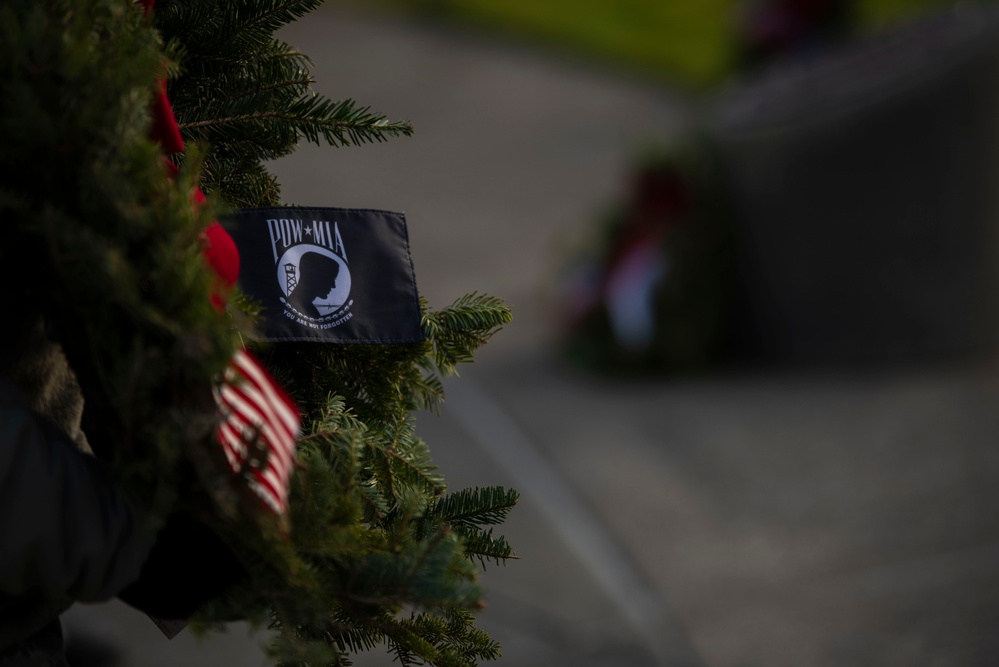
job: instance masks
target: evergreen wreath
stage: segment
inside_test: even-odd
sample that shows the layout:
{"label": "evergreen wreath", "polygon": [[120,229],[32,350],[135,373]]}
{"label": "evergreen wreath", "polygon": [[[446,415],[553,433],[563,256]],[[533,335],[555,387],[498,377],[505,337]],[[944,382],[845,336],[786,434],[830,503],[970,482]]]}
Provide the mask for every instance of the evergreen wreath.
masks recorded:
{"label": "evergreen wreath", "polygon": [[[468,665],[499,656],[498,644],[475,626],[472,612],[483,605],[478,566],[512,558],[510,544],[493,532],[517,501],[517,492],[494,486],[449,492],[414,430],[411,411],[437,407],[444,398],[441,381],[511,318],[500,299],[473,293],[438,311],[421,302],[425,342],[401,345],[283,344],[255,351],[296,400],[304,415],[287,526],[254,507],[221,460],[213,437],[218,412],[210,391],[240,343],[231,316],[210,305],[214,280],[202,257],[203,231],[220,209],[279,204],[280,189],[263,162],[290,153],[301,139],[341,147],[412,133],[409,123],[394,123],[349,100],[334,102],[312,94],[308,58],[273,36],[276,30],[321,5],[321,0],[161,1],[152,17],[130,0],[12,0],[0,6],[0,209],[5,238],[0,248],[0,275],[10,294],[7,306],[26,326],[5,325],[5,343],[30,344],[33,322],[43,321],[49,335],[61,343],[86,400],[83,429],[156,531],[178,509],[194,512],[221,536],[248,575],[237,588],[203,606],[195,621],[203,630],[239,615],[276,630],[271,654],[280,665],[349,665],[350,655],[385,643],[401,664]],[[163,73],[188,151],[175,158],[181,169],[171,180],[159,147],[149,137],[149,102]],[[252,306],[236,296],[236,322],[252,322]],[[199,183],[209,198],[205,206],[192,206],[192,194]]]}

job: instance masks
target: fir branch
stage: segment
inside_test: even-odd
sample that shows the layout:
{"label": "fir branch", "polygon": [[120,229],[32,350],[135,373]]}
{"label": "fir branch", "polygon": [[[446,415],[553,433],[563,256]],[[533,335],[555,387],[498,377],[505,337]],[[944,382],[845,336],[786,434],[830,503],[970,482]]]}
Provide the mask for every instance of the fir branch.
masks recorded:
{"label": "fir branch", "polygon": [[490,638],[488,634],[476,627],[474,616],[467,610],[455,608],[443,610],[443,617],[447,624],[446,631],[461,652],[469,659],[494,660],[500,657],[500,644]]}
{"label": "fir branch", "polygon": [[438,411],[445,398],[445,392],[442,381],[435,373],[425,375],[415,375],[406,385],[407,392],[413,396],[416,402],[414,406],[420,409]]}
{"label": "fir branch", "polygon": [[217,152],[208,157],[203,173],[202,189],[208,195],[224,193],[227,204],[232,207],[248,207],[274,205],[280,203],[280,186],[276,179],[264,166],[253,160],[247,160],[244,155],[230,160],[229,155]]}
{"label": "fir branch", "polygon": [[476,531],[471,534],[463,534],[464,551],[467,556],[477,559],[484,569],[486,561],[493,561],[498,565],[509,559],[518,559],[505,537],[493,537],[493,532],[491,528],[487,531]]}
{"label": "fir branch", "polygon": [[231,11],[228,15],[236,19],[229,25],[230,31],[227,37],[231,40],[238,40],[242,35],[259,36],[269,38],[275,31],[312,11],[322,5],[325,0],[284,0],[269,7],[263,6],[263,11],[257,10],[255,4],[246,2],[243,6],[250,11],[241,12],[237,3],[235,11]]}
{"label": "fir branch", "polygon": [[426,512],[424,520],[428,526],[438,526],[446,523],[455,524],[463,523],[476,526],[487,525],[497,525],[503,522],[509,513],[519,500],[519,493],[515,490],[497,486],[490,487],[474,487],[450,493],[436,501]]}
{"label": "fir branch", "polygon": [[180,123],[180,128],[187,131],[207,128],[216,129],[227,126],[251,124],[257,125],[264,121],[282,121],[290,125],[303,137],[313,143],[320,144],[320,137],[333,146],[357,145],[370,142],[383,142],[389,136],[411,136],[414,130],[410,122],[388,122],[384,116],[371,113],[369,107],[357,108],[353,100],[347,99],[335,102],[317,96],[295,101],[280,109],[263,110],[190,120]]}
{"label": "fir branch", "polygon": [[182,110],[196,109],[212,105],[222,100],[268,90],[280,90],[285,95],[296,98],[307,94],[313,81],[310,71],[311,62],[305,55],[279,40],[273,40],[253,53],[243,54],[236,60],[210,63],[202,59],[194,61],[197,69],[190,69],[171,81],[171,93],[179,99],[173,105]]}
{"label": "fir branch", "polygon": [[434,318],[444,330],[467,330],[471,329],[488,330],[509,323],[512,319],[510,310],[500,298],[475,292],[463,296],[450,306],[437,312]]}
{"label": "fir branch", "polygon": [[384,634],[380,629],[368,626],[358,626],[347,623],[335,621],[330,621],[326,627],[326,631],[330,637],[334,638],[337,648],[343,653],[358,653],[372,650],[385,642]]}
{"label": "fir branch", "polygon": [[393,472],[390,456],[383,448],[371,445],[368,460],[368,466],[371,471],[371,476],[369,482],[372,487],[378,489],[385,498],[390,508],[396,508],[399,504],[399,498],[396,492],[395,485],[396,478]]}
{"label": "fir branch", "polygon": [[376,525],[380,524],[382,518],[390,513],[395,505],[394,497],[389,496],[374,480],[369,480],[361,485],[362,497],[366,508],[365,519],[369,524]]}
{"label": "fir branch", "polygon": [[[433,613],[420,613],[398,623],[435,647],[436,655],[429,662],[433,665],[463,667],[471,667],[477,664],[478,660],[491,660],[500,657],[499,645],[484,633],[474,627],[471,614],[462,609],[444,609],[440,615]],[[394,647],[394,652],[403,664],[420,664],[422,656],[418,654],[408,646],[402,644]]]}
{"label": "fir branch", "polygon": [[389,639],[390,652],[395,654],[395,659],[399,661],[401,667],[424,664],[424,660],[431,665],[440,665],[440,656],[433,644],[424,639],[411,629],[407,627],[403,620],[384,624],[381,629]]}
{"label": "fir branch", "polygon": [[453,374],[458,363],[471,362],[473,352],[513,318],[510,309],[499,298],[472,293],[460,298],[450,306],[434,313],[424,309],[422,323],[424,334],[433,343],[434,361],[439,371],[445,375]]}
{"label": "fir branch", "polygon": [[477,660],[491,660],[500,657],[499,644],[491,639],[488,635],[474,626],[474,618],[471,613],[463,609],[450,608],[442,610],[440,614],[422,613],[413,617],[410,622],[414,628],[419,628],[418,632],[440,648],[455,656],[463,664],[475,665]]}
{"label": "fir branch", "polygon": [[386,454],[390,457],[392,466],[392,474],[396,480],[404,481],[412,488],[418,488],[434,497],[443,493],[445,486],[443,476],[436,472],[437,468],[431,464],[424,445],[420,455],[409,452],[403,454],[390,450],[386,450]]}
{"label": "fir branch", "polygon": [[265,99],[277,92],[287,92],[296,94],[300,94],[308,89],[313,82],[312,78],[306,73],[300,73],[295,76],[286,79],[274,81],[273,83],[264,86],[254,87],[248,87],[244,90],[235,92],[229,95],[230,99],[253,98]]}
{"label": "fir branch", "polygon": [[312,80],[309,58],[272,35],[277,29],[315,9],[322,0],[244,0],[236,3],[209,1],[166,5],[155,14],[156,23],[175,52],[182,55],[181,74],[169,82],[169,92],[183,135],[187,141],[204,141],[213,147],[205,167],[205,187],[216,191],[226,203],[235,206],[271,206],[279,202],[279,185],[264,168],[264,162],[289,154],[301,140],[339,146],[385,141],[390,137],[412,135],[412,126],[407,122],[392,122],[349,100],[337,102],[309,93]]}
{"label": "fir branch", "polygon": [[157,26],[167,38],[182,36],[188,42],[198,46],[193,52],[208,58],[238,58],[238,54],[257,48],[271,38],[274,32],[320,6],[323,0],[240,0],[236,2],[221,2],[217,0],[205,0],[198,2],[180,2],[168,4],[156,12],[154,16]]}
{"label": "fir branch", "polygon": [[416,437],[413,421],[407,417],[377,436],[372,443],[385,457],[390,467],[388,472],[395,481],[394,486],[404,483],[409,487],[433,498],[444,494],[445,486],[443,478],[437,471],[437,467],[432,464],[428,450],[424,441]]}

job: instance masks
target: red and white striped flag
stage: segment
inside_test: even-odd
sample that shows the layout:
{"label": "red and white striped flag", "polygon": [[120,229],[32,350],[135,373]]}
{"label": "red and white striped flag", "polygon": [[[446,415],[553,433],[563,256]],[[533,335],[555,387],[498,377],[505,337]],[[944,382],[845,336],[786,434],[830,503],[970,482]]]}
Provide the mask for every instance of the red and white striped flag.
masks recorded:
{"label": "red and white striped flag", "polygon": [[240,349],[234,354],[220,386],[216,386],[215,395],[223,418],[217,431],[219,441],[234,473],[248,472],[247,479],[250,488],[276,513],[282,514],[286,511],[290,476],[294,466],[294,458],[301,421],[300,413],[293,401],[259,363],[246,350]]}

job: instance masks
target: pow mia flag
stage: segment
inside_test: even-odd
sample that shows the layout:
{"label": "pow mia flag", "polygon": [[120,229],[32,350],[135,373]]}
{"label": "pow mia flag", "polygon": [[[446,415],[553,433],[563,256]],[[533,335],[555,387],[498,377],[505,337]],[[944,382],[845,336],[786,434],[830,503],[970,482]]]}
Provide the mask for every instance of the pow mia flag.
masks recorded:
{"label": "pow mia flag", "polygon": [[301,341],[343,343],[402,343],[423,341],[420,312],[404,216],[399,213],[361,209],[277,207],[238,210],[222,220],[236,243],[240,256],[239,288],[262,305],[261,338],[266,341]]}

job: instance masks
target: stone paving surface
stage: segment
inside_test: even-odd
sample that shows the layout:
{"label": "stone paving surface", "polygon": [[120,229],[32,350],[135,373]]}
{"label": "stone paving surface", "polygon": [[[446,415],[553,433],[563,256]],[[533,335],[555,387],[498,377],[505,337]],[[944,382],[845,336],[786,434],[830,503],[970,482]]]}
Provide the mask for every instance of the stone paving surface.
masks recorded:
{"label": "stone paving surface", "polygon": [[[452,487],[494,484],[518,487],[524,499],[504,528],[521,559],[484,575],[490,601],[480,623],[504,644],[507,665],[690,665],[720,667],[995,664],[999,649],[999,412],[999,373],[994,365],[969,363],[865,372],[741,370],[704,378],[631,384],[597,378],[566,366],[553,353],[551,284],[564,251],[589,233],[602,207],[622,190],[629,158],[648,141],[666,142],[684,130],[684,106],[673,94],[544,54],[532,53],[420,23],[349,15],[328,7],[285,34],[315,61],[319,90],[335,98],[352,97],[391,117],[412,119],[417,135],[373,146],[335,150],[307,147],[275,165],[289,203],[402,210],[407,214],[419,289],[438,308],[473,289],[501,296],[512,305],[516,318],[454,382],[441,416],[420,415],[417,424]],[[169,643],[144,618],[119,604],[73,610],[68,627],[121,642],[124,665],[262,665],[262,655],[243,627],[201,644],[184,634]],[[359,665],[389,665],[388,655],[360,656]]]}

